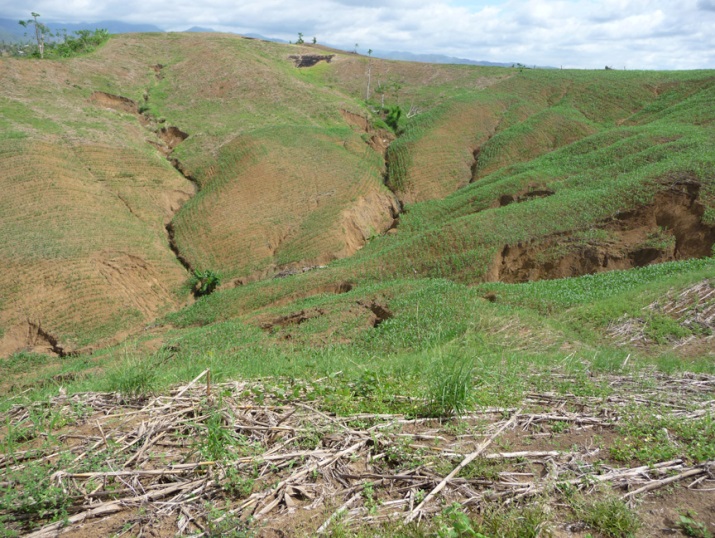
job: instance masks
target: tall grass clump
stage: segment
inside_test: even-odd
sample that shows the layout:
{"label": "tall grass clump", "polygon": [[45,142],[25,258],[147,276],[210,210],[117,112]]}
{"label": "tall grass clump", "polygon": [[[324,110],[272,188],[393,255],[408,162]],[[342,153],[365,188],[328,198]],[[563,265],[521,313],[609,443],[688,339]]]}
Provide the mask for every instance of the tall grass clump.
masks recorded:
{"label": "tall grass clump", "polygon": [[107,387],[110,392],[119,392],[123,397],[134,398],[150,395],[158,386],[158,370],[153,362],[136,357],[132,356],[126,358],[118,365],[112,369],[107,374]]}
{"label": "tall grass clump", "polygon": [[428,396],[424,414],[433,417],[449,417],[458,416],[466,412],[473,399],[474,389],[473,375],[474,369],[474,364],[472,360],[461,357],[448,357],[439,361],[431,371]]}

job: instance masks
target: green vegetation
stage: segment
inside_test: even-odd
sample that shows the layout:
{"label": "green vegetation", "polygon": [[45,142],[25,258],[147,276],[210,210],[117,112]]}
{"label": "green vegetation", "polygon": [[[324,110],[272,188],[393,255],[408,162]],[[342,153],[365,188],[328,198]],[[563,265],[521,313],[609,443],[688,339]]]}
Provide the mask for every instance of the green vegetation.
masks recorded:
{"label": "green vegetation", "polygon": [[75,31],[70,35],[65,31],[54,33],[44,24],[38,20],[40,14],[32,12],[32,19],[18,21],[25,28],[33,27],[37,44],[31,47],[20,45],[10,49],[16,56],[28,54],[33,57],[46,58],[67,58],[92,52],[107,41],[111,35],[106,29],[86,30]]}
{"label": "green vegetation", "polygon": [[199,297],[211,294],[220,284],[221,280],[220,276],[216,272],[209,269],[201,271],[195,270],[191,278],[189,284],[195,295]]}
{"label": "green vegetation", "polygon": [[677,523],[683,533],[687,536],[695,538],[712,538],[712,533],[707,529],[707,525],[697,519],[698,515],[693,511],[686,511],[686,513],[681,515]]}
{"label": "green vegetation", "polygon": [[535,538],[541,535],[548,520],[544,508],[537,503],[526,507],[492,506],[487,507],[483,512],[480,520],[470,519],[459,504],[454,504],[446,508],[437,520],[437,526],[436,535],[442,538],[485,538],[493,536],[498,536],[508,538]]}
{"label": "green vegetation", "polygon": [[397,133],[399,129],[399,125],[402,114],[402,110],[399,105],[394,105],[386,109],[385,123],[391,128],[393,132]]}
{"label": "green vegetation", "polygon": [[605,497],[594,500],[578,499],[571,502],[577,517],[581,520],[590,528],[604,536],[614,538],[632,538],[641,526],[639,518],[623,501],[612,495],[606,495]]}

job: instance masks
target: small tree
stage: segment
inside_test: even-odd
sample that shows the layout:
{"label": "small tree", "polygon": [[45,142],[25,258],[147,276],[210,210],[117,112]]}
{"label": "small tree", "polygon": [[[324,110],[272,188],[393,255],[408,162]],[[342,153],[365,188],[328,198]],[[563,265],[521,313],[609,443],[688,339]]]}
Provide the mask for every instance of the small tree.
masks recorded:
{"label": "small tree", "polygon": [[312,44],[314,44],[314,46],[317,42],[317,40],[315,36],[312,39]]}
{"label": "small tree", "polygon": [[371,75],[371,67],[372,69],[371,59],[372,49],[368,49],[368,56],[367,77],[366,100],[367,102],[370,98]]}
{"label": "small tree", "polygon": [[385,123],[397,134],[399,127],[399,121],[402,115],[402,110],[399,105],[394,105],[387,108],[387,114],[385,119]]}
{"label": "small tree", "polygon": [[303,33],[299,32],[298,35],[298,39],[296,42],[296,44],[304,44]]}
{"label": "small tree", "polygon": [[48,27],[36,19],[41,15],[35,12],[31,12],[32,19],[24,20],[20,20],[19,24],[25,28],[28,28],[28,25],[34,25],[35,29],[35,34],[40,58],[44,58],[45,38],[45,34],[51,35]]}

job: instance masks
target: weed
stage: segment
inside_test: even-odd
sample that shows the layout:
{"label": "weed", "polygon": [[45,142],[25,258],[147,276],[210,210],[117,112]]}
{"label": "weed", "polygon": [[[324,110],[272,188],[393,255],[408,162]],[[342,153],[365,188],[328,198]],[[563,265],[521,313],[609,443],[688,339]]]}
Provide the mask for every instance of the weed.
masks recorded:
{"label": "weed", "polygon": [[536,538],[543,534],[547,534],[548,514],[540,502],[534,502],[526,506],[509,506],[489,505],[483,510],[481,523],[477,529],[487,536],[497,536],[507,538]]}
{"label": "weed", "polygon": [[13,514],[20,516],[32,516],[32,519],[43,519],[58,520],[67,516],[67,511],[72,502],[68,494],[58,485],[54,483],[51,478],[54,468],[51,464],[34,462],[18,470],[10,471],[7,476],[7,484],[0,488],[0,510],[9,514],[7,521],[15,520]]}
{"label": "weed", "polygon": [[691,420],[685,421],[671,418],[644,411],[636,411],[617,427],[623,435],[616,439],[610,449],[611,455],[616,461],[629,462],[633,460],[646,464],[650,464],[679,457],[685,457],[696,463],[707,461],[715,457],[715,418],[710,414]]}
{"label": "weed", "polygon": [[609,493],[597,499],[586,499],[581,495],[577,494],[568,499],[577,517],[589,527],[605,536],[613,538],[626,538],[634,536],[642,524],[637,515],[619,498]]}
{"label": "weed", "polygon": [[317,448],[321,443],[324,436],[327,432],[323,431],[316,427],[308,427],[302,432],[295,442],[300,449],[313,450]]}
{"label": "weed", "polygon": [[712,534],[708,529],[706,524],[697,520],[697,513],[691,510],[689,510],[680,515],[677,524],[678,526],[686,536],[697,538],[712,538]]}
{"label": "weed", "polygon": [[205,535],[211,538],[248,538],[255,536],[255,532],[250,529],[250,521],[244,521],[237,515],[230,513],[229,511],[218,508],[213,505],[207,505],[206,530]]}
{"label": "weed", "polygon": [[385,453],[384,460],[387,465],[394,469],[407,469],[416,467],[422,463],[421,458],[423,455],[421,451],[411,446],[411,444],[408,438],[403,437],[394,442],[376,445],[374,445]]}
{"label": "weed", "polygon": [[219,407],[210,411],[210,416],[205,420],[206,431],[205,435],[200,440],[198,449],[202,458],[217,462],[222,462],[230,460],[234,455],[230,450],[236,441],[225,417]]}
{"label": "weed", "polygon": [[439,538],[486,538],[486,536],[475,531],[472,525],[472,522],[459,503],[454,503],[444,510],[437,519],[437,528],[436,533]]}
{"label": "weed", "polygon": [[107,386],[108,391],[117,391],[125,397],[133,398],[147,395],[153,391],[156,385],[158,376],[158,372],[154,364],[150,361],[141,359],[137,357],[127,357],[120,364],[109,371],[106,378]]}
{"label": "weed", "polygon": [[457,416],[464,413],[471,402],[474,391],[474,382],[473,378],[474,364],[470,361],[459,358],[451,359],[441,361],[432,373],[427,406],[424,412],[424,416],[441,417]]}
{"label": "weed", "polygon": [[229,466],[225,468],[225,477],[222,483],[222,489],[233,497],[242,498],[248,497],[252,493],[255,482],[254,478],[243,475],[239,469],[233,466]]}
{"label": "weed", "polygon": [[665,315],[651,314],[648,318],[646,326],[644,330],[644,334],[654,341],[661,344],[670,342],[690,336],[692,332],[690,329],[682,325],[676,320]]}
{"label": "weed", "polygon": [[569,422],[557,421],[551,425],[551,428],[552,432],[557,434],[565,432],[569,427]]}
{"label": "weed", "polygon": [[368,513],[372,515],[376,513],[379,506],[379,503],[375,496],[374,486],[372,482],[367,482],[363,487],[362,496],[363,494],[364,504],[368,511]]}

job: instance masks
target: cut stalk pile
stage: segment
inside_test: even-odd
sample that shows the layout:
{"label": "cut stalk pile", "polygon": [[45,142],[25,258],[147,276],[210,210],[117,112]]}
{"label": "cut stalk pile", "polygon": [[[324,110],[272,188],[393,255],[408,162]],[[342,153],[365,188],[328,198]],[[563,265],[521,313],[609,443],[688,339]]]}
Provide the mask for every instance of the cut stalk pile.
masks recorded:
{"label": "cut stalk pile", "polygon": [[[384,414],[333,416],[317,409],[320,400],[256,397],[265,384],[242,382],[207,385],[205,371],[193,381],[167,395],[132,400],[113,393],[83,393],[12,407],[3,430],[5,440],[30,437],[24,450],[6,451],[0,459],[3,476],[0,489],[18,491],[16,500],[4,502],[0,516],[11,527],[32,537],[53,536],[108,520],[132,536],[148,524],[163,529],[159,534],[215,535],[217,529],[293,529],[297,536],[327,532],[337,520],[346,526],[426,520],[455,502],[474,511],[485,503],[517,503],[536,497],[557,495],[565,486],[585,493],[606,483],[623,499],[633,503],[650,491],[679,482],[693,489],[715,489],[715,460],[696,463],[682,457],[647,465],[620,466],[609,464],[607,448],[575,444],[569,449],[505,450],[509,447],[525,448],[536,440],[559,440],[552,425],[566,425],[571,433],[613,432],[632,406],[650,406],[682,421],[692,421],[714,411],[715,376],[691,375],[672,377],[650,373],[650,390],[639,392],[636,377],[609,376],[609,385],[622,389],[604,398],[548,393],[527,393],[519,408],[484,408],[460,417],[437,419]],[[29,486],[18,477],[34,467],[51,470],[42,486],[61,492],[61,510],[22,495]],[[73,426],[44,433],[30,428],[34,417],[51,412]],[[464,472],[476,461],[484,472]]]}

